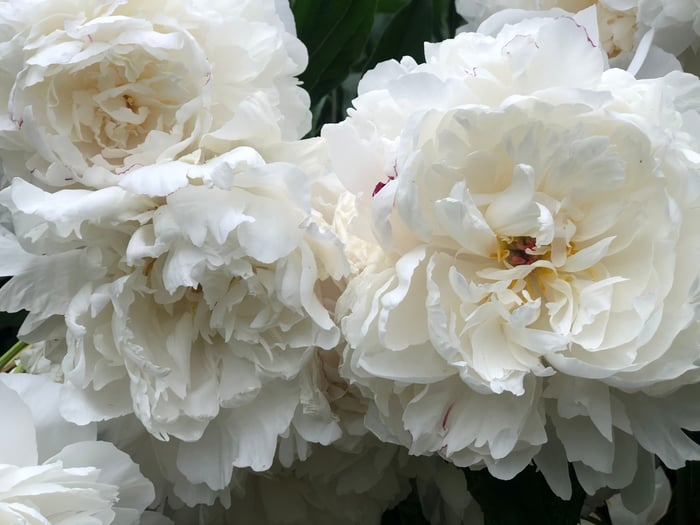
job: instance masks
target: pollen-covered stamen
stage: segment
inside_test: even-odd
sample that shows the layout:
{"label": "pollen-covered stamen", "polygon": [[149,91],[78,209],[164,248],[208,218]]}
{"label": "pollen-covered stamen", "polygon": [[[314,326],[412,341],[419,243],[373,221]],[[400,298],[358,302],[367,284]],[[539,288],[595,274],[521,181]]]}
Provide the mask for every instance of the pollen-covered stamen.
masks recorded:
{"label": "pollen-covered stamen", "polygon": [[125,94],[123,97],[126,107],[134,113],[137,113],[137,107],[136,103],[134,99],[131,95]]}
{"label": "pollen-covered stamen", "polygon": [[531,264],[541,258],[543,254],[536,251],[536,239],[528,236],[517,236],[519,237],[507,238],[501,241],[501,245],[499,251],[499,260],[504,261],[513,266]]}

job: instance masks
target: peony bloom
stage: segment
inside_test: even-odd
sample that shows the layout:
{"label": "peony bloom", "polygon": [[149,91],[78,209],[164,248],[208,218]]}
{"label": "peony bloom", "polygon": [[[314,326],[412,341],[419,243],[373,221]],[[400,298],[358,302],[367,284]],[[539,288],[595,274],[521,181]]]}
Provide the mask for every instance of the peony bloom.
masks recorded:
{"label": "peony bloom", "polygon": [[637,0],[630,0],[523,0],[498,0],[494,1],[478,0],[456,0],[456,7],[459,14],[467,20],[466,30],[475,30],[484,19],[504,9],[543,10],[555,8],[574,13],[595,5],[600,35],[600,41],[608,56],[612,58],[622,53],[631,52],[634,48],[636,43],[635,38],[638,26],[637,19]]}
{"label": "peony bloom", "polygon": [[672,53],[677,55],[690,45],[696,50],[700,44],[700,2],[696,0],[637,0],[637,15],[640,26],[644,28],[653,28],[656,32],[655,41],[663,48]]}
{"label": "peony bloom", "polygon": [[298,449],[301,441],[293,435],[302,433],[300,423],[295,417],[294,430],[280,440],[278,457],[268,471],[261,473],[252,472],[248,469],[235,469],[229,486],[217,492],[212,491],[210,482],[197,486],[186,482],[196,477],[193,469],[188,472],[183,469],[184,457],[168,457],[166,449],[173,444],[151,442],[164,474],[161,484],[166,513],[177,524],[257,523],[352,524],[358,523],[379,524],[383,514],[406,496],[410,489],[409,480],[417,479],[424,515],[434,524],[460,523],[467,516],[479,524],[480,512],[467,492],[464,474],[438,457],[410,458],[405,449],[381,441],[369,433],[362,423],[361,416],[366,411],[367,401],[338,374],[338,354],[333,351],[318,351],[306,369],[325,403],[305,404],[303,412],[319,414],[322,408],[330,411],[343,430],[343,436],[327,446],[313,445]]}
{"label": "peony bloom", "polygon": [[[111,441],[138,461],[146,474],[156,485],[159,506],[178,523],[226,523],[232,519],[237,523],[359,523],[379,523],[382,513],[405,496],[409,489],[409,477],[415,477],[415,471],[428,472],[438,458],[421,458],[421,468],[398,447],[382,443],[368,433],[361,421],[367,402],[337,374],[337,352],[317,350],[297,381],[302,385],[301,401],[288,432],[280,437],[277,456],[266,472],[257,473],[245,468],[227,468],[221,461],[230,455],[226,450],[237,437],[232,435],[216,444],[204,436],[199,442],[187,443],[174,439],[163,443],[144,433],[143,427],[129,415],[99,424],[102,438]],[[343,428],[343,435],[334,436],[335,442],[330,446],[309,445],[305,440],[310,429],[319,429],[329,418]],[[440,461],[440,478],[455,477],[455,469]],[[465,487],[461,497],[450,501],[453,506],[468,498]],[[223,472],[227,477],[225,484],[220,482],[219,477]],[[226,409],[210,425],[225,417]],[[273,408],[267,407],[267,413],[257,417],[268,417]],[[426,474],[426,486],[433,482]]]}
{"label": "peony bloom", "polygon": [[218,502],[210,506],[180,507],[165,513],[172,517],[175,524],[212,525],[232,523],[264,523],[272,525],[295,524],[324,525],[330,523],[349,525],[360,523],[379,525],[383,512],[400,502],[410,491],[409,478],[401,473],[401,463],[406,461],[405,452],[399,447],[384,444],[373,439],[373,446],[368,446],[360,453],[347,453],[333,447],[316,447],[309,459],[283,469],[278,462],[266,473],[239,472],[238,479],[230,496],[230,505],[224,506]]}
{"label": "peony bloom", "polygon": [[324,525],[330,523],[379,525],[383,515],[409,494],[411,481],[417,473],[423,516],[433,525],[483,524],[483,515],[467,491],[463,473],[436,458],[407,458],[403,448],[368,439],[362,452],[348,452],[332,447],[316,447],[310,459],[282,469],[277,463],[266,473],[241,472],[230,496],[229,507],[219,503],[187,507],[177,504],[166,508],[165,514],[172,518],[176,525],[213,525],[233,523],[263,523],[273,525],[293,524]]}
{"label": "peony bloom", "polygon": [[627,64],[636,48],[646,33],[653,29],[653,41],[655,45],[651,50],[653,60],[659,63],[666,62],[666,69],[677,67],[678,63],[672,55],[678,55],[690,46],[697,48],[700,44],[700,3],[696,0],[494,0],[456,0],[456,10],[467,20],[467,24],[461,29],[474,30],[488,17],[504,9],[535,10],[561,9],[570,12],[577,12],[595,5],[600,34],[600,42],[610,58],[619,57],[618,64]]}
{"label": "peony bloom", "polygon": [[[312,404],[314,393],[302,372],[316,350],[336,347],[340,333],[322,300],[322,284],[343,278],[347,268],[341,245],[319,215],[311,210],[311,171],[303,171],[317,165],[320,141],[304,141],[293,146],[299,162],[265,162],[253,149],[242,147],[198,167],[179,161],[135,169],[121,179],[121,185],[97,190],[65,189],[50,194],[17,177],[0,197],[12,214],[17,241],[31,261],[3,288],[0,301],[6,310],[27,309],[30,313],[22,332],[28,341],[50,332],[53,338],[63,339],[66,348],[62,366],[67,385],[62,409],[67,418],[82,424],[134,412],[148,431],[162,439],[179,438],[192,465],[221,489],[234,466],[266,470],[274,457],[278,436],[288,431],[294,417],[306,439],[327,443],[338,437],[332,420],[317,427],[295,413],[301,405]],[[211,470],[199,467],[210,464],[193,454],[199,447],[210,450]]]}
{"label": "peony bloom", "polygon": [[178,0],[161,4],[131,0],[14,0],[4,2],[0,15],[0,99],[7,110],[0,113],[0,146],[6,178],[23,177],[53,188],[81,185],[96,188],[117,184],[120,175],[138,167],[188,157],[205,160],[243,144],[262,146],[302,137],[310,127],[309,99],[296,78],[307,65],[307,52],[296,36],[289,4],[272,0],[199,1]]}
{"label": "peony bloom", "polygon": [[[5,523],[19,523],[30,525],[90,523],[97,525],[135,525],[140,523],[145,508],[154,499],[153,485],[143,477],[129,456],[118,450],[110,443],[95,441],[95,427],[79,428],[57,418],[59,385],[44,377],[1,374],[0,379],[0,397],[5,417],[11,422],[12,432],[2,434],[0,448],[0,522]],[[50,456],[57,447],[63,446]]]}
{"label": "peony bloom", "polygon": [[[349,281],[336,309],[347,344],[342,371],[372,402],[364,422],[383,440],[404,443],[415,454],[439,453],[461,466],[485,464],[497,477],[512,477],[553,437],[548,421],[552,412],[545,404],[552,378],[590,380],[602,406],[612,409],[608,389],[659,397],[698,379],[696,308],[700,249],[697,135],[700,80],[677,71],[657,80],[636,80],[629,72],[607,68],[607,58],[596,44],[595,18],[586,10],[576,16],[532,17],[490,35],[466,32],[440,44],[425,44],[426,64],[417,64],[410,58],[382,63],[360,80],[359,95],[345,122],[324,127],[335,172],[355,196],[360,213],[372,217],[370,234],[385,253],[384,263],[371,266]],[[661,437],[638,442],[649,451],[665,440]],[[638,433],[620,419],[619,426],[635,438]],[[686,427],[700,422],[681,418],[675,422]],[[569,461],[580,443],[570,442]],[[613,443],[612,430],[601,437]],[[684,447],[686,459],[695,452]]]}

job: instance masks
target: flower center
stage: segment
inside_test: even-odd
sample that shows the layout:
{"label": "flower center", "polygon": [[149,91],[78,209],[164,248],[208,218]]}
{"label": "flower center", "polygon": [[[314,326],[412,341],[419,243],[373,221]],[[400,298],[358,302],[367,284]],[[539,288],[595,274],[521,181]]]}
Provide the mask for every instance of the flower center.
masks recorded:
{"label": "flower center", "polygon": [[138,108],[133,96],[126,94],[122,95],[125,105],[128,109],[134,113],[138,113]]}
{"label": "flower center", "polygon": [[597,18],[600,34],[600,41],[609,58],[613,58],[622,53],[631,51],[634,46],[634,37],[637,30],[637,8],[633,8],[623,11],[608,8],[601,2],[596,2]]}
{"label": "flower center", "polygon": [[543,256],[545,252],[542,247],[536,248],[536,238],[528,236],[519,236],[517,237],[507,237],[499,240],[499,250],[496,255],[499,261],[504,261],[512,266],[528,265],[538,260]]}

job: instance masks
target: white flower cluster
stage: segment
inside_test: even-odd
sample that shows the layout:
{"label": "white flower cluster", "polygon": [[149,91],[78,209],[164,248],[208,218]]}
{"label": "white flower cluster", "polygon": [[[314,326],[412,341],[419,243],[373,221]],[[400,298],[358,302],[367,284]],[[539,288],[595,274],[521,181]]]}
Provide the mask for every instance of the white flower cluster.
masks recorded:
{"label": "white flower cluster", "polygon": [[285,0],[173,0],[161,5],[133,0],[0,0],[0,275],[12,277],[0,290],[0,311],[28,311],[18,336],[32,345],[19,359],[17,373],[0,376],[0,397],[16,430],[0,439],[0,522],[51,523],[375,523],[414,488],[432,525],[482,522],[459,468],[487,469],[496,478],[510,479],[534,463],[558,497],[572,498],[570,467],[589,496],[611,488],[610,513],[618,523],[658,519],[667,507],[671,490],[655,459],[674,469],[700,457],[700,449],[683,430],[700,430],[700,229],[700,79],[680,71],[675,55],[699,43],[696,3],[615,0],[551,2],[457,0],[457,9],[471,23],[453,39],[425,46],[425,60],[384,61],[363,76],[347,119],[324,127],[320,138],[302,139],[311,126],[310,97],[298,84],[308,53],[296,36],[292,11]]}
{"label": "white flower cluster", "polygon": [[310,128],[309,98],[296,77],[306,67],[307,51],[295,35],[294,20],[286,2],[241,0],[217,3],[182,0],[160,5],[124,0],[104,1],[28,2],[19,0],[1,3],[0,92],[8,111],[0,116],[0,153],[3,174],[0,271],[13,277],[0,293],[4,311],[29,311],[19,337],[37,344],[22,359],[24,371],[47,374],[64,383],[59,408],[67,419],[82,426],[134,415],[147,432],[168,443],[152,445],[165,458],[166,486],[181,487],[188,504],[200,503],[230,486],[235,469],[269,470],[277,453],[280,438],[293,445],[288,461],[308,455],[309,442],[327,445],[341,436],[341,429],[319,387],[314,366],[316,352],[330,352],[340,341],[340,332],[330,313],[339,285],[349,269],[341,242],[332,231],[332,216],[314,203],[328,193],[336,199],[332,184],[325,190],[326,148],[319,139],[299,140]]}

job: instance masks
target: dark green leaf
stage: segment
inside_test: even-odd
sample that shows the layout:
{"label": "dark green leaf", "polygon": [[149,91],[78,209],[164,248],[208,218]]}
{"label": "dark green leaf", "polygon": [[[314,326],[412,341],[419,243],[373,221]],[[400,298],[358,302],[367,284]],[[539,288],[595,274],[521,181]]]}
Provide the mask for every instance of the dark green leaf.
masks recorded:
{"label": "dark green leaf", "polygon": [[398,59],[407,55],[411,56],[418,61],[423,61],[424,57],[423,50],[423,42],[432,40],[433,10],[432,0],[412,0],[390,18],[373,48],[372,54],[366,62],[365,69],[372,69],[377,63],[391,58]]}
{"label": "dark green leaf", "polygon": [[377,0],[295,0],[292,6],[296,22],[298,35],[307,47],[309,54],[309,66],[301,77],[305,87],[310,94],[313,107],[346,78],[352,66],[361,56],[373,22]]}
{"label": "dark green leaf", "polygon": [[433,7],[434,11],[433,22],[433,33],[431,41],[436,42],[455,37],[456,28],[466,23],[456,11],[454,0],[433,0]]}
{"label": "dark green leaf", "polygon": [[345,118],[347,109],[351,107],[352,101],[357,95],[357,87],[360,76],[360,73],[351,73],[342,83],[339,87],[333,90],[325,96],[314,106],[312,106],[312,120],[313,124],[309,136],[318,136],[323,125],[327,123],[333,123],[341,121]]}
{"label": "dark green leaf", "polygon": [[395,12],[399,10],[407,4],[411,0],[378,0],[377,11],[383,13],[391,13]]}

